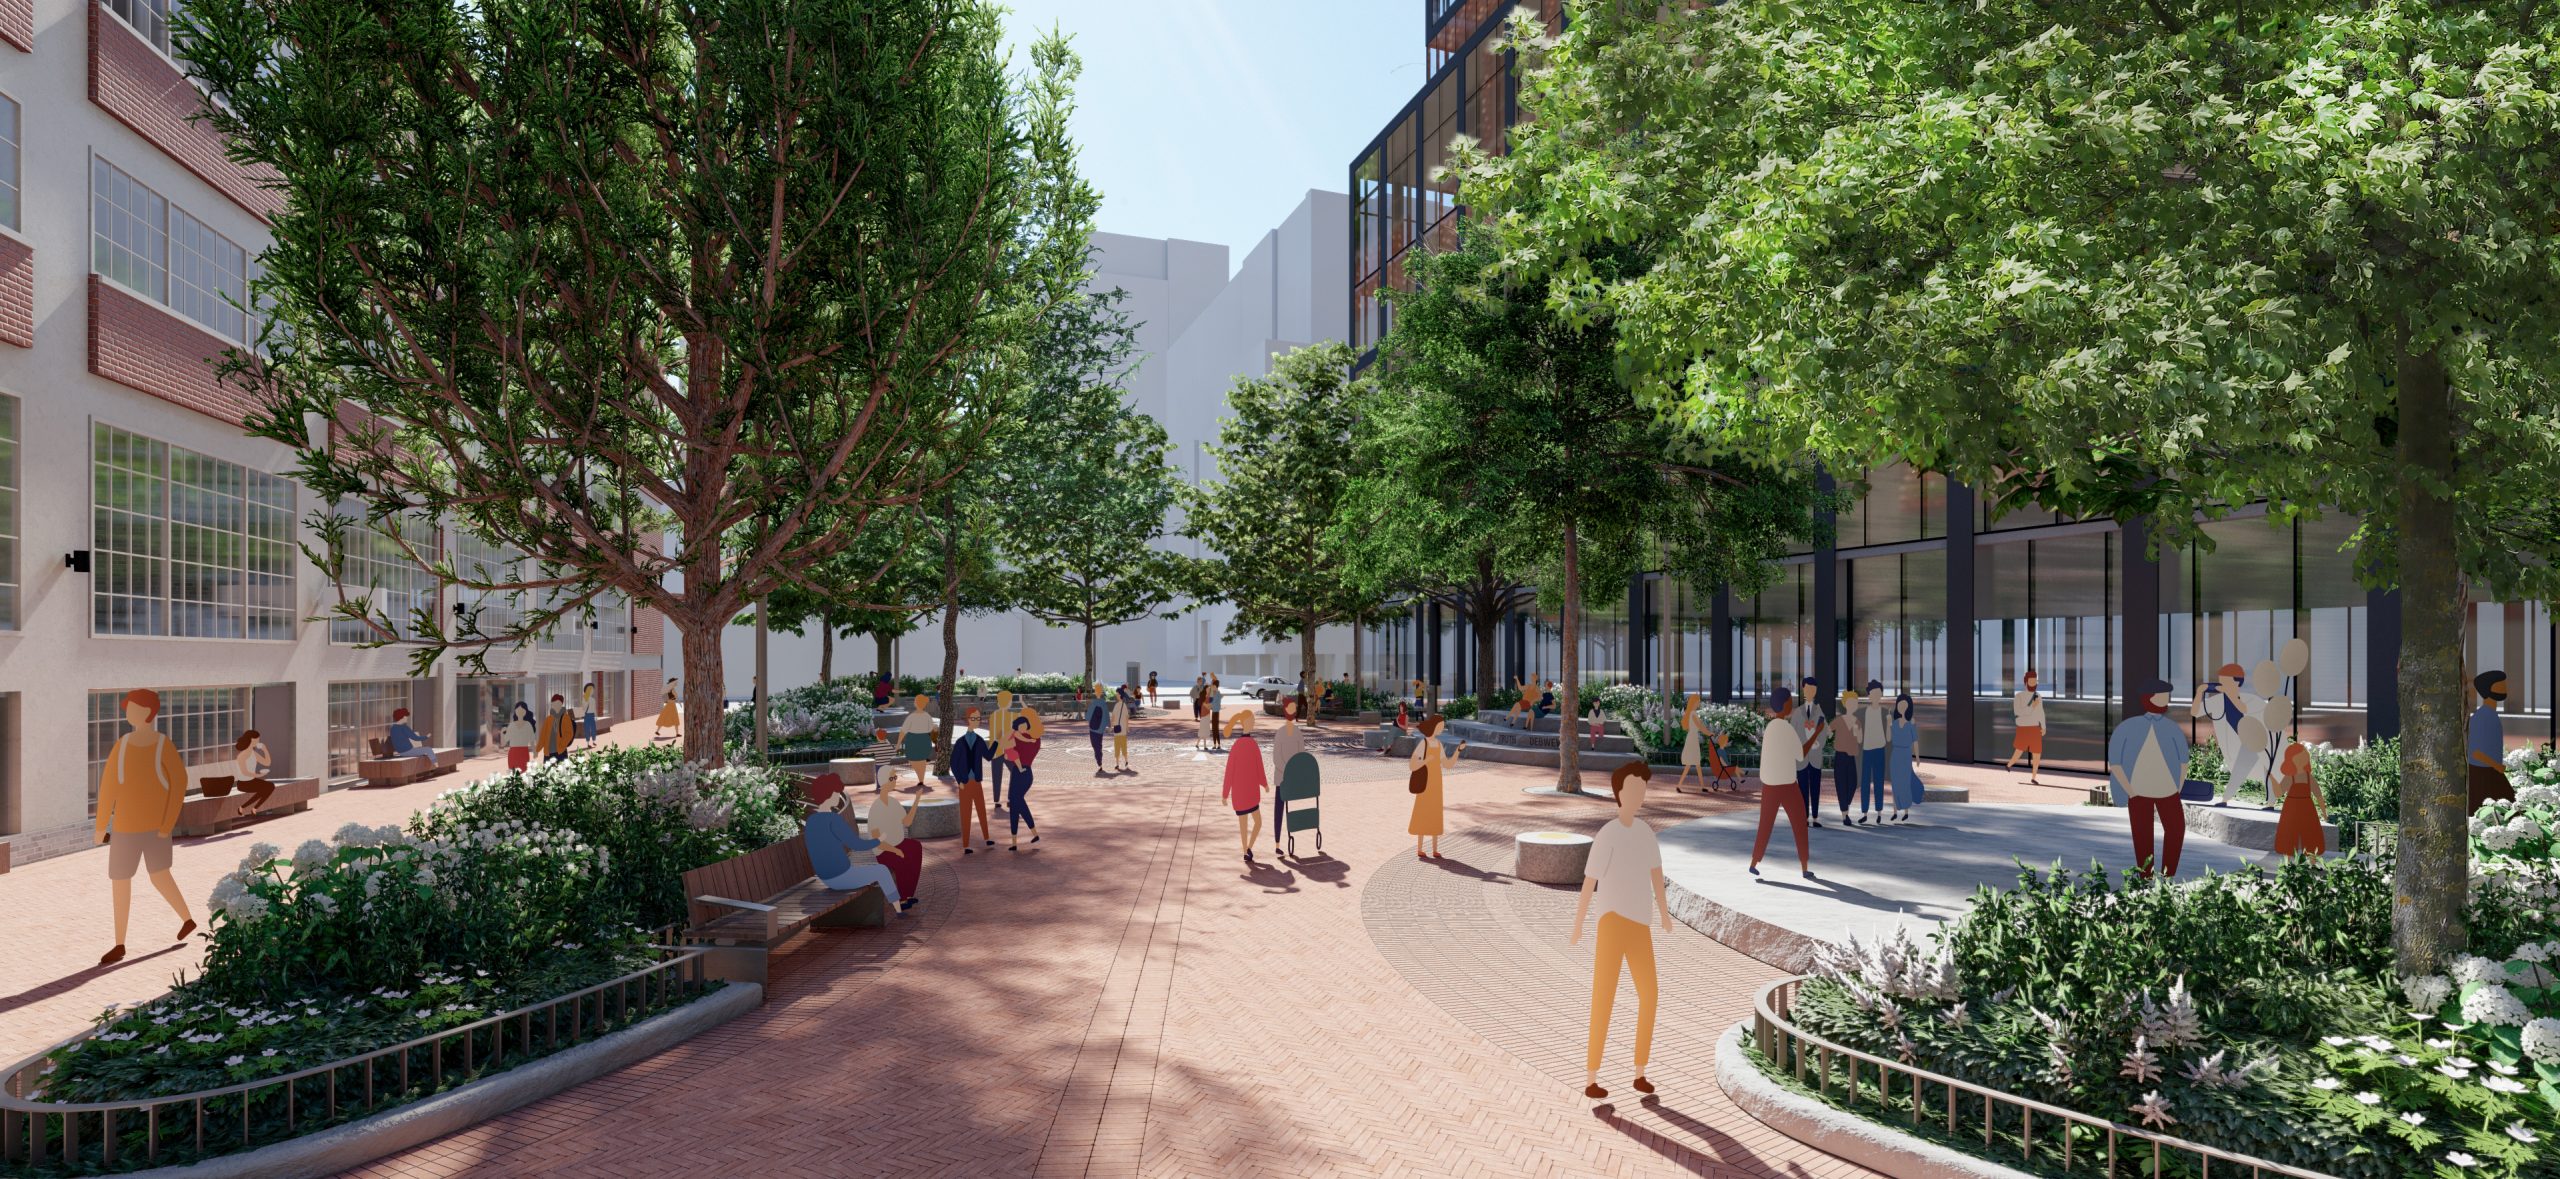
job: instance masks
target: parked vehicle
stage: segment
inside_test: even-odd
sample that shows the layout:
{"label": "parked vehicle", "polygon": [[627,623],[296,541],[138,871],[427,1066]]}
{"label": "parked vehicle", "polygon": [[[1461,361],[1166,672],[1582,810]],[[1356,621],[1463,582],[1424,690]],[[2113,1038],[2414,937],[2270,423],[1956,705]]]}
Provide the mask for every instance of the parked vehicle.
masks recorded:
{"label": "parked vehicle", "polygon": [[1297,681],[1293,678],[1274,675],[1255,678],[1244,682],[1239,690],[1257,699],[1266,700],[1276,700],[1297,690]]}

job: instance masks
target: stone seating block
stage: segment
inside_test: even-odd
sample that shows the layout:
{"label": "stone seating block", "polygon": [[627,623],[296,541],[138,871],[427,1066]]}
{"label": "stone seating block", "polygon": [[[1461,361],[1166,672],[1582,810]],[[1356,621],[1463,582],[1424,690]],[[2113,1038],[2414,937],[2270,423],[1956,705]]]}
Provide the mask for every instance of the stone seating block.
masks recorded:
{"label": "stone seating block", "polygon": [[1584,876],[1593,840],[1587,835],[1556,831],[1531,831],[1515,836],[1515,876],[1526,881],[1550,884],[1579,884]]}

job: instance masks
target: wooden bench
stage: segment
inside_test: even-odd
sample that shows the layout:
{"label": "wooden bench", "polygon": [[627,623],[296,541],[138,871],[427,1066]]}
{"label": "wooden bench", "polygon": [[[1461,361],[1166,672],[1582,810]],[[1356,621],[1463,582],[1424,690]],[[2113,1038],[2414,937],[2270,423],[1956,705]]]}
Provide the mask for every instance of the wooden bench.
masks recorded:
{"label": "wooden bench", "polygon": [[276,787],[256,811],[242,812],[244,796],[236,792],[193,797],[183,803],[174,834],[183,837],[208,836],[260,815],[287,814],[304,812],[319,794],[319,779],[312,777],[270,778]]}
{"label": "wooden bench", "polygon": [[814,876],[802,835],[765,848],[689,871],[682,875],[689,925],[682,935],[685,943],[715,947],[704,958],[711,977],[764,984],[770,951],[813,926],[834,928],[883,926],[886,922],[885,896],[873,885],[849,893],[829,889]]}
{"label": "wooden bench", "polygon": [[386,740],[379,738],[367,738],[368,750],[372,756],[357,763],[357,774],[366,787],[381,787],[401,785],[453,769],[463,760],[464,752],[459,748],[421,748],[407,755],[393,756]]}

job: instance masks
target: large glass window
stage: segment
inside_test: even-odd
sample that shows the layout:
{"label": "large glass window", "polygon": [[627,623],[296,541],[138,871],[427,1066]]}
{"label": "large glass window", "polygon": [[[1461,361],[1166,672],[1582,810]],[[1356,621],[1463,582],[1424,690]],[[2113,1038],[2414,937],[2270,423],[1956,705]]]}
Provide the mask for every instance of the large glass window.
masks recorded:
{"label": "large glass window", "polygon": [[1811,562],[1796,562],[1782,566],[1778,582],[1750,598],[1737,597],[1733,604],[1736,700],[1756,706],[1766,703],[1773,688],[1797,689],[1803,677],[1813,673],[1816,665],[1814,577]]}
{"label": "large glass window", "polygon": [[517,626],[522,618],[519,595],[513,591],[473,588],[477,585],[506,585],[521,579],[523,555],[511,546],[492,543],[462,529],[449,529],[447,535],[452,545],[454,574],[464,583],[453,588],[460,610],[458,625],[476,627],[476,633],[486,636],[503,635]]}
{"label": "large glass window", "polygon": [[2037,671],[2046,705],[2045,760],[2069,768],[2094,770],[2102,765],[2122,672],[2118,656],[2121,625],[2118,535],[2111,533],[1979,545],[1976,550],[1975,725],[1977,755],[1990,761],[2009,757],[2013,699],[2027,670]]}
{"label": "large glass window", "polygon": [[111,164],[92,157],[92,201],[93,271],[155,302],[162,303],[228,341],[253,343],[256,325],[245,309],[251,305],[248,284],[256,265],[244,249]]}
{"label": "large glass window", "polygon": [[1648,582],[1649,625],[1656,654],[1653,680],[1655,688],[1669,698],[1680,698],[1691,692],[1706,693],[1711,689],[1709,642],[1713,611],[1713,590],[1694,586],[1684,578],[1666,576]]}
{"label": "large glass window", "polygon": [[1918,472],[1901,463],[1867,474],[1868,493],[1837,518],[1837,547],[1845,549],[1939,538],[1946,535],[1946,482],[1942,475]]}
{"label": "large glass window", "polygon": [[[354,777],[358,762],[370,757],[369,742],[374,739],[387,740],[393,711],[415,707],[416,680],[391,680],[330,683],[328,701],[328,748],[329,774],[333,780]],[[444,740],[448,735],[430,733],[429,737]]]}
{"label": "large glass window", "polygon": [[16,231],[21,228],[21,173],[22,151],[21,106],[12,98],[0,94],[0,225]]}
{"label": "large glass window", "polygon": [[147,41],[164,53],[172,52],[170,20],[174,0],[107,0],[108,7]]}
{"label": "large glass window", "polygon": [[291,639],[293,626],[292,485],[286,480],[101,424],[93,426],[93,632],[98,634],[225,638]]}
{"label": "large glass window", "polygon": [[[2310,647],[2310,662],[2302,679],[2291,686],[2296,706],[2295,732],[2303,739],[2353,747],[2364,739],[2371,687],[2367,677],[2367,614],[2364,592],[2355,578],[2355,555],[2345,549],[2356,525],[2351,519],[2331,518],[2278,526],[2254,517],[2211,522],[2202,529],[2208,541],[2161,553],[2162,666],[2184,717],[2198,686],[2213,679],[2224,665],[2238,664],[2248,676],[2263,662],[2275,660],[2288,640],[2302,637]],[[2204,722],[2188,718],[2199,739],[2210,737]]]}
{"label": "large glass window", "polygon": [[19,589],[18,558],[19,536],[18,450],[20,402],[14,397],[0,394],[0,630],[17,630]]}
{"label": "large glass window", "polygon": [[[250,689],[244,686],[156,690],[162,705],[155,724],[159,731],[176,744],[185,763],[191,767],[228,766],[234,760],[236,738],[249,727]],[[128,730],[122,708],[122,690],[88,692],[88,814],[96,815],[99,781],[116,742]]]}
{"label": "large glass window", "polygon": [[[388,620],[399,638],[418,641],[426,636],[417,613],[437,609],[439,582],[429,565],[441,557],[438,530],[431,524],[414,518],[389,520],[379,527],[357,520],[348,527],[340,584],[349,602],[369,597],[376,598],[371,614]],[[368,624],[352,619],[332,618],[331,641],[352,644],[371,642],[382,637]]]}
{"label": "large glass window", "polygon": [[1906,692],[1912,696],[1921,734],[1918,751],[1922,756],[1944,757],[1946,738],[1948,620],[1945,595],[1948,559],[1943,549],[1842,562],[1839,586],[1841,613],[1848,626],[1848,686],[1864,692],[1869,680],[1880,681],[1887,697]]}

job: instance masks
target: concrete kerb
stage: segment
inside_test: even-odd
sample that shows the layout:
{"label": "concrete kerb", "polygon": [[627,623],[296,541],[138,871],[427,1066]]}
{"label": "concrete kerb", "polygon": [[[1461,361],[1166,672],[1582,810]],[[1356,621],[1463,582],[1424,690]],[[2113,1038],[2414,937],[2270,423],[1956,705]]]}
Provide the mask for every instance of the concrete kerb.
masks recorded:
{"label": "concrete kerb", "polygon": [[411,1104],[329,1130],[250,1151],[189,1164],[126,1173],[141,1179],[320,1179],[426,1143],[642,1061],[761,1005],[764,988],[751,983],[732,983],[689,1004],[626,1029]]}
{"label": "concrete kerb", "polygon": [[1763,1073],[1743,1051],[1749,1023],[1737,1023],[1718,1040],[1715,1070],[1720,1087],[1743,1112],[1794,1140],[1897,1179],[2033,1179],[2024,1172],[1911,1137],[1887,1125],[1787,1089]]}

